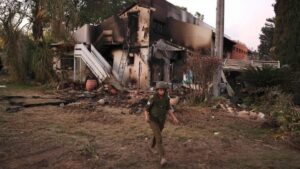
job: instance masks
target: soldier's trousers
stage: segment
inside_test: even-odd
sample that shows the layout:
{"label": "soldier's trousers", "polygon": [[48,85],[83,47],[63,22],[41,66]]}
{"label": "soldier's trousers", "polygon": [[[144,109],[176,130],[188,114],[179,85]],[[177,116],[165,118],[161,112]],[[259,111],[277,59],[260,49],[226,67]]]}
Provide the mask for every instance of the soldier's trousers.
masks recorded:
{"label": "soldier's trousers", "polygon": [[156,144],[160,157],[160,158],[164,158],[165,154],[165,153],[162,140],[162,131],[164,127],[164,125],[163,124],[159,124],[155,122],[151,121],[150,120],[150,124],[149,122],[151,128],[153,132],[154,137],[153,138],[151,147],[154,148]]}

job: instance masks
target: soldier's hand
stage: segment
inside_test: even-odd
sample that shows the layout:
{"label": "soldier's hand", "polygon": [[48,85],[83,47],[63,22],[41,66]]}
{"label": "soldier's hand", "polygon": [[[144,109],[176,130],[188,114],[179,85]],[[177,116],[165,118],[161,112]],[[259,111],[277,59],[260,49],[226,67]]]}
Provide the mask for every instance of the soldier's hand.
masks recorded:
{"label": "soldier's hand", "polygon": [[174,118],[173,121],[174,124],[177,125],[179,124],[179,120],[176,118]]}
{"label": "soldier's hand", "polygon": [[148,124],[150,121],[149,116],[146,115],[145,118],[145,120]]}

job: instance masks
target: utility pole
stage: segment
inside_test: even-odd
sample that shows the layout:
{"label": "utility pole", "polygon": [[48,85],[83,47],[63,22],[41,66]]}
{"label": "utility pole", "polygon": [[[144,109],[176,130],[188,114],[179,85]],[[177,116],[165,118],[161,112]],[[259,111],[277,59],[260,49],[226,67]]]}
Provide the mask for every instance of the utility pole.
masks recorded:
{"label": "utility pole", "polygon": [[[217,0],[216,21],[215,43],[215,52],[214,52],[216,57],[222,60],[223,58],[223,53],[224,35],[224,14],[225,0]],[[221,80],[222,66],[220,66],[216,72],[214,76],[213,85],[213,93],[214,97],[218,97],[220,94],[220,86]]]}

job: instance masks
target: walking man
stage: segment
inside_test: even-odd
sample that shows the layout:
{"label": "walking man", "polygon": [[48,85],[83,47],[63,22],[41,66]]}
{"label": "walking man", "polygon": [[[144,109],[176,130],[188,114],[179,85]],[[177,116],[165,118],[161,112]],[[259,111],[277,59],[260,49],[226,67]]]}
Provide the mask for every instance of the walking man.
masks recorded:
{"label": "walking man", "polygon": [[161,166],[162,166],[166,165],[167,161],[165,157],[165,153],[162,140],[162,132],[168,113],[173,123],[178,124],[178,121],[170,104],[170,98],[167,91],[168,87],[167,83],[161,82],[157,82],[156,87],[156,91],[154,95],[150,97],[149,101],[148,101],[145,113],[145,121],[149,123],[152,130],[154,136],[151,143],[150,148],[152,152],[156,145],[158,150],[160,158],[160,162]]}

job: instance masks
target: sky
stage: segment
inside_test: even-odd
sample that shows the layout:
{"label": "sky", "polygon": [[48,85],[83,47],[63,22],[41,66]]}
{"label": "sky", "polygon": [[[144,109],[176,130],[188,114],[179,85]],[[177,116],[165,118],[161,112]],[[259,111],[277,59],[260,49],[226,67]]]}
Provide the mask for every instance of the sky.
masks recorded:
{"label": "sky", "polygon": [[[275,16],[274,10],[272,6],[275,2],[275,0],[225,0],[225,34],[232,38],[231,39],[240,41],[246,44],[249,49],[256,50],[260,43],[259,38],[260,32],[261,34],[261,29],[264,25],[267,18],[270,18]],[[193,14],[198,12],[204,15],[204,22],[205,22],[214,27],[215,27],[216,23],[216,6],[217,0],[167,0],[170,2],[178,6],[185,7]]]}

